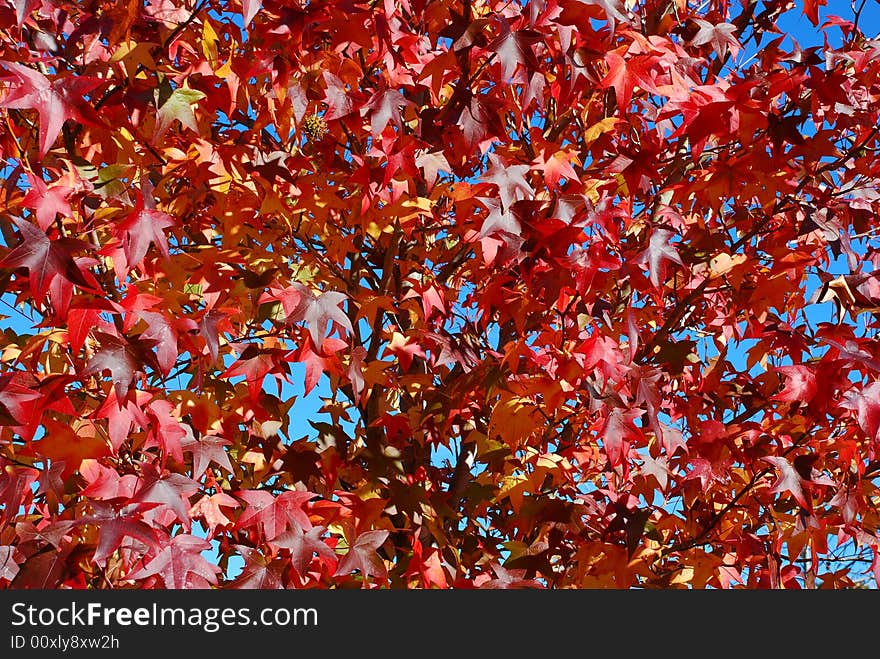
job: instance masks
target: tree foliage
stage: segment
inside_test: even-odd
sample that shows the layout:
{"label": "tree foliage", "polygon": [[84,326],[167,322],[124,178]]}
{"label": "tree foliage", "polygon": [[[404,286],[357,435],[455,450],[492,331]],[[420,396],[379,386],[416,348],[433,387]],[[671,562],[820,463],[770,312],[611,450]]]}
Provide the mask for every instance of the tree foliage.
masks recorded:
{"label": "tree foliage", "polygon": [[[845,17],[819,16],[819,0],[802,3],[824,46],[802,47],[777,24],[796,4],[785,0],[497,0],[9,0],[0,6],[0,147],[5,166],[0,202],[0,279],[6,317],[0,362],[0,585],[23,588],[332,587],[852,587],[880,572],[880,383],[877,166],[880,45],[859,27],[864,1]],[[320,415],[302,411],[320,396]]]}

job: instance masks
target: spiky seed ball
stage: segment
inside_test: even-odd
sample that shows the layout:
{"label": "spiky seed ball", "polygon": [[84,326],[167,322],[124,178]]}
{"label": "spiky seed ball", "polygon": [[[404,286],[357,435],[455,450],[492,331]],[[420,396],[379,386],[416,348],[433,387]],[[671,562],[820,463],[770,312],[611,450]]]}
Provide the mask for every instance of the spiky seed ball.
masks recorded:
{"label": "spiky seed ball", "polygon": [[321,140],[326,135],[328,131],[327,123],[323,118],[316,114],[312,114],[305,118],[303,125],[303,131],[309,141],[314,142]]}

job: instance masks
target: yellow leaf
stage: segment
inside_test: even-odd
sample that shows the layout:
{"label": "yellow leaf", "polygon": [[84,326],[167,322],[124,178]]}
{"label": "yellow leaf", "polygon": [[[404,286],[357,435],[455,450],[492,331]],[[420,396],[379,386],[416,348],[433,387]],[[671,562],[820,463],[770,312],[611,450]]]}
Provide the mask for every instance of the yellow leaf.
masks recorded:
{"label": "yellow leaf", "polygon": [[618,120],[614,117],[608,117],[601,120],[586,130],[583,135],[584,142],[588,144],[598,139],[602,134],[612,131]]}

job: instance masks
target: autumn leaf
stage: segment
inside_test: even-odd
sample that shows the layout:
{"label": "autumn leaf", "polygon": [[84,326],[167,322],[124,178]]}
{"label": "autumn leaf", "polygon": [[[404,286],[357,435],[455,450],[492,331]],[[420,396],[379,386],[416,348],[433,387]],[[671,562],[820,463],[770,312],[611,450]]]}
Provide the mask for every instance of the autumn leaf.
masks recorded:
{"label": "autumn leaf", "polygon": [[43,158],[55,142],[65,122],[69,119],[76,121],[94,123],[90,116],[84,115],[81,110],[84,96],[102,84],[101,80],[93,77],[72,75],[50,81],[41,73],[19,63],[0,60],[0,64],[11,72],[15,82],[11,87],[7,87],[5,95],[0,100],[0,107],[36,109],[39,114],[39,157]]}
{"label": "autumn leaf", "polygon": [[191,453],[193,460],[193,477],[201,477],[212,462],[231,473],[235,472],[224,447],[232,445],[232,443],[220,437],[212,436],[207,436],[197,439],[190,434],[181,443],[183,451]]}
{"label": "autumn leaf", "polygon": [[742,48],[734,35],[736,31],[736,26],[729,23],[725,23],[713,24],[708,21],[701,19],[694,19],[699,29],[691,39],[690,43],[695,46],[706,45],[710,45],[719,56],[724,57],[729,47],[732,57],[736,57]]}
{"label": "autumn leaf", "polygon": [[321,539],[327,529],[322,526],[315,526],[305,531],[297,522],[292,522],[291,529],[275,537],[270,543],[277,547],[290,550],[291,556],[291,563],[299,575],[304,576],[307,572],[308,568],[312,561],[314,555],[323,556],[329,559],[335,559],[335,552]]}
{"label": "autumn leaf", "polygon": [[89,284],[72,255],[73,250],[82,246],[78,240],[67,238],[50,240],[45,233],[28,222],[17,218],[12,219],[21,234],[21,242],[10,251],[0,262],[0,267],[9,268],[27,268],[30,288],[34,298],[42,298],[59,276],[71,283],[84,288],[90,288]]}
{"label": "autumn leaf", "polygon": [[504,78],[509,78],[513,76],[520,64],[528,70],[539,68],[531,46],[540,39],[540,33],[529,30],[516,30],[505,33],[498,37],[488,45],[488,49],[496,54],[502,65]]}
{"label": "autumn leaf", "polygon": [[153,137],[154,141],[159,140],[169,128],[174,121],[179,121],[181,125],[197,133],[198,127],[193,109],[193,105],[205,98],[205,94],[199,90],[180,88],[174,90],[158,109],[155,131]]}
{"label": "autumn leaf", "polygon": [[788,402],[809,402],[816,394],[818,386],[815,375],[807,366],[800,365],[776,367],[776,371],[785,376],[785,388],[773,397],[777,400]]}
{"label": "autumn leaf", "polygon": [[880,178],[877,170],[880,64],[867,5],[840,16],[822,14],[823,0],[795,3],[574,0],[373,3],[155,0],[77,4],[12,0],[0,6],[0,155],[5,164],[0,211],[0,583],[13,588],[520,588],[873,588],[880,566],[874,510],[880,454]]}
{"label": "autumn leaf", "polygon": [[150,245],[155,245],[166,259],[169,255],[167,239],[163,230],[175,225],[174,219],[170,216],[155,209],[145,208],[143,198],[138,195],[138,202],[134,210],[118,225],[119,235],[123,242],[126,265],[128,270],[141,263],[146,255]]}
{"label": "autumn leaf", "polygon": [[13,546],[6,545],[0,547],[0,579],[5,579],[11,582],[19,572],[19,565],[23,560],[23,555],[19,552],[17,548]]}
{"label": "autumn leaf", "polygon": [[170,543],[166,546],[141,568],[127,575],[129,579],[137,580],[159,575],[167,589],[202,588],[216,584],[220,569],[206,560],[200,553],[211,548],[210,542],[185,533],[172,537]]}
{"label": "autumn leaf", "polygon": [[153,549],[158,546],[159,540],[155,530],[144,522],[140,515],[140,511],[151,508],[152,504],[139,503],[126,505],[118,508],[110,504],[92,501],[93,514],[75,520],[76,525],[92,524],[98,529],[99,539],[92,559],[98,566],[104,566],[109,556],[122,546],[125,537],[140,541],[148,549]]}
{"label": "autumn leaf", "polygon": [[666,275],[667,261],[680,265],[684,265],[675,246],[669,242],[674,233],[666,229],[654,229],[651,233],[646,249],[639,255],[637,262],[647,266],[651,283],[656,287],[660,286],[661,282],[665,281]]}
{"label": "autumn leaf", "polygon": [[234,498],[222,492],[220,492],[210,495],[205,495],[201,498],[192,506],[188,512],[189,517],[193,519],[200,518],[204,519],[211,536],[215,535],[218,527],[232,525],[233,521],[225,515],[221,508],[228,508],[233,509],[238,508],[239,504]]}
{"label": "autumn leaf", "polygon": [[130,345],[121,339],[112,335],[103,333],[97,333],[96,337],[100,342],[101,347],[89,361],[82,374],[85,376],[96,375],[109,371],[117,399],[125,399],[139,367],[139,362]]}
{"label": "autumn leaf", "polygon": [[303,287],[303,295],[299,305],[291,320],[295,321],[304,320],[307,326],[314,346],[321,346],[331,321],[345,329],[350,333],[354,331],[347,314],[338,306],[347,299],[347,295],[336,291],[326,291],[315,295]]}
{"label": "autumn leaf", "polygon": [[791,463],[786,458],[778,456],[767,456],[761,459],[769,463],[777,470],[777,477],[770,490],[773,493],[790,493],[802,507],[809,510],[811,506],[805,495],[803,485],[803,479]]}
{"label": "autumn leaf", "polygon": [[290,524],[296,523],[305,528],[311,528],[312,524],[308,516],[303,509],[303,505],[315,497],[314,493],[297,491],[286,491],[276,497],[269,492],[258,490],[247,490],[234,493],[248,504],[245,510],[239,517],[237,521],[237,527],[244,528],[258,526],[262,529],[267,539],[272,540],[285,532]]}
{"label": "autumn leaf", "polygon": [[361,533],[350,547],[348,553],[340,560],[335,574],[339,576],[349,574],[357,569],[365,580],[371,577],[383,579],[387,576],[387,570],[384,563],[375,551],[385,542],[389,535],[387,531],[374,530]]}
{"label": "autumn leaf", "polygon": [[37,223],[42,230],[46,231],[54,222],[58,214],[70,218],[73,214],[68,198],[73,189],[68,186],[59,185],[47,186],[43,179],[29,174],[28,179],[31,187],[21,203],[26,207],[34,209]]}
{"label": "autumn leaf", "polygon": [[174,473],[159,477],[156,473],[150,475],[149,479],[131,501],[152,504],[156,504],[162,508],[174,513],[175,517],[188,529],[191,522],[188,513],[191,506],[188,498],[199,489],[198,483],[180,474]]}

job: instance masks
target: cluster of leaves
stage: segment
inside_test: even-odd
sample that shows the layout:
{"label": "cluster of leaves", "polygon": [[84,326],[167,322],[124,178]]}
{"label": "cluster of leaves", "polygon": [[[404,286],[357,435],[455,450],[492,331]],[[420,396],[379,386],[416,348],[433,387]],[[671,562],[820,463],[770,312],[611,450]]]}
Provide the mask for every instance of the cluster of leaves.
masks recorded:
{"label": "cluster of leaves", "polygon": [[[790,0],[504,0],[7,0],[0,4],[0,141],[5,183],[0,191],[0,285],[8,309],[0,358],[0,584],[15,587],[136,588],[167,587],[848,587],[879,571],[880,370],[878,253],[880,42],[862,34],[858,11],[824,23],[825,47],[803,48],[776,27]],[[320,417],[304,418],[296,402],[320,394]],[[835,302],[835,316],[816,320],[826,300]],[[821,1],[802,4],[814,26]]]}

